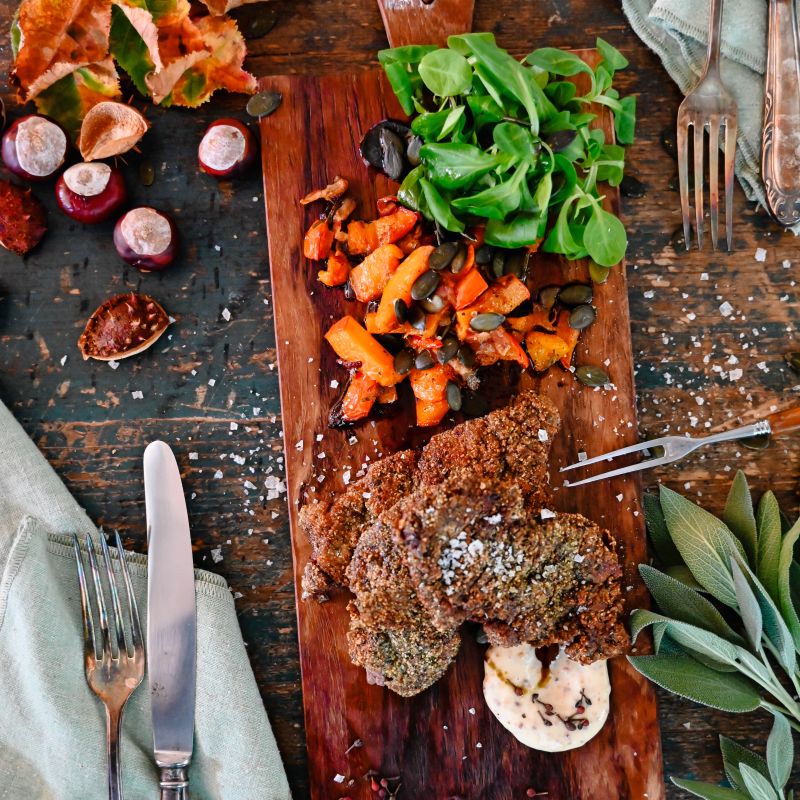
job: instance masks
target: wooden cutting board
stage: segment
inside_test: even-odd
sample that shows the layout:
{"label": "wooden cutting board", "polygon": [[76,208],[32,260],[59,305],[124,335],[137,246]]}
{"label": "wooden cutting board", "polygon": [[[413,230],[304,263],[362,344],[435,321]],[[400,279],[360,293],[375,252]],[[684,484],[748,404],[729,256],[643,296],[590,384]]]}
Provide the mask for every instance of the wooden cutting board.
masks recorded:
{"label": "wooden cutting board", "polygon": [[[283,93],[282,107],[261,122],[266,211],[282,410],[311,792],[313,800],[376,798],[363,777],[369,770],[402,779],[401,798],[488,800],[524,798],[529,787],[546,794],[547,800],[611,800],[626,798],[663,800],[662,759],[653,688],[621,658],[611,661],[612,711],[599,735],[583,748],[563,754],[546,754],[523,747],[496,721],[482,699],[483,647],[475,641],[475,631],[465,627],[459,658],[437,685],[409,700],[366,682],[365,673],[348,659],[346,596],[322,605],[300,600],[300,579],[311,548],[297,524],[297,510],[305,502],[342,489],[345,470],[355,476],[365,463],[430,437],[431,431],[414,431],[411,407],[345,431],[328,429],[328,411],[347,376],[322,336],[332,322],[349,312],[357,317],[362,310],[316,280],[317,266],[302,258],[303,235],[321,209],[299,206],[299,198],[338,175],[348,176],[363,219],[375,217],[375,198],[394,193],[397,185],[364,166],[357,148],[363,134],[372,124],[386,117],[404,117],[380,70],[320,77],[292,76],[264,78],[261,87]],[[551,473],[559,486],[558,466],[577,460],[578,451],[596,454],[636,442],[637,433],[625,267],[621,265],[595,293],[598,319],[581,337],[575,363],[605,365],[615,385],[609,390],[589,390],[557,366],[541,378],[500,371],[506,389],[534,386],[558,405],[563,425],[553,444]],[[629,609],[646,604],[648,599],[635,567],[647,558],[639,479],[631,477],[556,492],[558,510],[580,512],[613,531],[621,547]],[[555,256],[537,255],[534,270],[549,283],[587,277],[586,264],[570,264]],[[606,203],[618,212],[618,193],[608,193]],[[591,61],[597,55],[588,51],[579,54]],[[610,117],[601,121],[610,134]]]}

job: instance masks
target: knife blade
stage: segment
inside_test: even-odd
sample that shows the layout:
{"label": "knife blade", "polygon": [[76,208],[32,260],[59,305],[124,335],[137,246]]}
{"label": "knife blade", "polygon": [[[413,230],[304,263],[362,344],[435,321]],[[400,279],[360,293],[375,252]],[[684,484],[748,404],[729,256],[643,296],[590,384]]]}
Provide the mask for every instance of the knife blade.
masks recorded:
{"label": "knife blade", "polygon": [[196,678],[196,603],[190,529],[184,494],[177,463],[169,446],[160,440],[147,445],[143,458],[148,547],[147,667],[150,689],[154,758],[160,770],[161,800],[182,800],[187,797],[188,780],[187,769],[192,757]]}

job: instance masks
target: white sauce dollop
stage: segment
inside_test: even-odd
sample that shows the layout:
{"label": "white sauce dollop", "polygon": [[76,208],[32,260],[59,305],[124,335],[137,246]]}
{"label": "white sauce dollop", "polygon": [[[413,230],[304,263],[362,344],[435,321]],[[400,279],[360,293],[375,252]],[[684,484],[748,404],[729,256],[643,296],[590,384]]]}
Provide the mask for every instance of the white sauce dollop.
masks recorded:
{"label": "white sauce dollop", "polygon": [[217,125],[210,128],[201,141],[199,148],[199,156],[201,161],[209,167],[217,171],[224,171],[231,168],[243,158],[245,151],[245,137],[239,129],[229,125]]}
{"label": "white sauce dollop", "polygon": [[503,726],[525,745],[540,751],[559,752],[580,747],[594,737],[604,725],[609,713],[610,685],[606,662],[599,661],[587,666],[570,660],[562,649],[551,663],[548,671],[544,671],[533,647],[527,644],[513,647],[490,647],[485,656],[484,696],[488,706]]}
{"label": "white sauce dollop", "polygon": [[63,163],[66,152],[67,142],[64,131],[57,125],[44,118],[34,116],[19,123],[16,132],[15,144],[17,159],[23,170],[31,175],[39,177],[49,176]]}
{"label": "white sauce dollop", "polygon": [[110,166],[101,162],[75,164],[67,169],[63,175],[64,182],[71,191],[78,195],[85,197],[92,197],[101,194],[107,187],[111,174]]}
{"label": "white sauce dollop", "polygon": [[169,246],[172,237],[171,230],[168,220],[154,209],[147,207],[141,207],[130,210],[123,218],[121,224],[121,231],[128,244],[138,255],[156,255],[162,253]]}

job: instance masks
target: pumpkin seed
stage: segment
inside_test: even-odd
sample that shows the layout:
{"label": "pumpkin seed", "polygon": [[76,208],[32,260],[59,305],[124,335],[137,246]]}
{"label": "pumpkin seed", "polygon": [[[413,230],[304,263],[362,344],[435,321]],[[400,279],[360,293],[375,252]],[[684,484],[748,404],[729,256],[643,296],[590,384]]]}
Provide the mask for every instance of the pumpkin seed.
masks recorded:
{"label": "pumpkin seed", "polygon": [[595,321],[597,313],[594,307],[588,304],[583,304],[576,307],[571,311],[568,322],[571,328],[581,331],[588,327]]}
{"label": "pumpkin seed", "polygon": [[412,286],[411,293],[411,297],[415,300],[422,300],[431,296],[437,289],[441,280],[439,274],[435,271],[429,269],[415,280]]}
{"label": "pumpkin seed", "polygon": [[472,368],[476,362],[476,358],[474,352],[470,346],[466,344],[462,344],[457,351],[457,355],[460,362],[467,368]]}
{"label": "pumpkin seed", "polygon": [[418,305],[412,305],[409,309],[407,319],[408,323],[414,328],[420,332],[425,330],[427,322],[424,311]]}
{"label": "pumpkin seed", "polygon": [[584,365],[576,368],[575,373],[576,378],[583,384],[589,387],[601,387],[610,383],[610,379],[607,373],[601,368],[596,366]]}
{"label": "pumpkin seed", "polygon": [[560,291],[560,287],[556,285],[548,285],[539,290],[539,302],[548,312],[555,304]]}
{"label": "pumpkin seed", "polygon": [[447,382],[446,389],[446,399],[451,410],[458,411],[462,408],[462,394],[459,385],[451,380]]}
{"label": "pumpkin seed", "polygon": [[373,334],[374,337],[390,354],[395,355],[401,351],[404,347],[405,342],[403,336],[399,334]]}
{"label": "pumpkin seed", "polygon": [[495,278],[500,278],[504,274],[506,253],[502,250],[497,250],[494,254],[492,260],[492,272]]}
{"label": "pumpkin seed", "polygon": [[421,162],[419,152],[425,141],[421,137],[416,135],[411,137],[407,144],[406,153],[406,158],[411,166],[418,166]]}
{"label": "pumpkin seed", "polygon": [[458,274],[461,272],[465,265],[468,253],[467,248],[464,244],[459,245],[456,253],[450,265],[450,269],[453,274]]}
{"label": "pumpkin seed", "polygon": [[591,303],[593,298],[593,290],[591,285],[580,283],[569,283],[562,287],[558,292],[557,299],[560,303],[570,308],[586,304]]}
{"label": "pumpkin seed", "polygon": [[793,370],[800,373],[800,352],[787,352],[784,356],[785,360]]}
{"label": "pumpkin seed", "polygon": [[408,319],[408,314],[409,310],[407,305],[403,298],[397,298],[394,302],[394,311],[398,324],[404,324]]}
{"label": "pumpkin seed", "polygon": [[440,245],[431,253],[428,264],[430,270],[441,271],[448,267],[456,254],[459,245],[455,242],[445,242]]}
{"label": "pumpkin seed", "polygon": [[276,23],[278,18],[277,10],[271,7],[272,4],[258,3],[245,8],[235,9],[231,15],[235,20],[240,31],[245,39],[250,40],[260,38],[269,33]]}
{"label": "pumpkin seed", "polygon": [[599,265],[592,261],[589,265],[589,274],[594,284],[603,284],[607,281],[611,271],[611,268]]}
{"label": "pumpkin seed", "polygon": [[640,181],[632,175],[625,174],[622,179],[619,185],[620,191],[623,196],[630,198],[640,198],[646,195],[646,186]]}
{"label": "pumpkin seed", "polygon": [[472,417],[477,417],[485,415],[489,409],[488,403],[484,397],[470,390],[462,390],[462,402],[461,409],[465,415]]}
{"label": "pumpkin seed", "polygon": [[453,336],[448,336],[443,339],[441,348],[438,349],[436,353],[436,357],[440,364],[445,364],[458,354],[460,344],[457,338]]}
{"label": "pumpkin seed", "polygon": [[574,130],[560,130],[548,136],[546,140],[553,152],[559,152],[567,148],[573,141],[578,133]]}
{"label": "pumpkin seed", "polygon": [[476,249],[474,256],[476,265],[485,266],[491,263],[494,253],[494,247],[484,244]]}
{"label": "pumpkin seed", "polygon": [[504,265],[504,275],[513,275],[524,282],[527,274],[529,253],[526,249],[518,249],[510,252],[506,257]]}
{"label": "pumpkin seed", "polygon": [[260,118],[271,114],[282,104],[282,95],[278,92],[267,90],[254,95],[249,99],[246,106],[246,110],[249,115],[253,117]]}
{"label": "pumpkin seed", "polygon": [[428,313],[434,314],[439,312],[444,308],[445,302],[441,296],[437,294],[434,294],[429,297],[420,301],[420,306]]}
{"label": "pumpkin seed", "polygon": [[759,435],[745,438],[740,440],[742,445],[747,448],[753,450],[763,450],[769,447],[771,440],[770,434],[761,434]]}
{"label": "pumpkin seed", "polygon": [[155,173],[153,164],[148,160],[144,160],[140,162],[139,169],[139,178],[142,185],[148,187],[154,183]]}
{"label": "pumpkin seed", "polygon": [[432,368],[436,363],[429,350],[423,350],[417,354],[414,363],[414,367],[418,370],[426,370]]}
{"label": "pumpkin seed", "polygon": [[409,373],[414,364],[415,356],[414,352],[408,349],[403,349],[394,357],[394,370],[400,375],[405,375]]}
{"label": "pumpkin seed", "polygon": [[498,328],[505,320],[505,316],[501,314],[493,312],[480,313],[471,319],[470,326],[473,330],[480,332],[489,332]]}

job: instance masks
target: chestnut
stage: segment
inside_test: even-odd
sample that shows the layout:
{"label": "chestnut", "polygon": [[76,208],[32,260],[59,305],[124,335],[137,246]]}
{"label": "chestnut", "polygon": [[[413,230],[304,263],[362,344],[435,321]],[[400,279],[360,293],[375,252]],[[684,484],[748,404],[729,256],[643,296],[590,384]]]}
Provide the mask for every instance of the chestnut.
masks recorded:
{"label": "chestnut", "polygon": [[114,245],[121,258],[129,264],[143,271],[160,271],[169,266],[175,258],[178,248],[178,231],[172,220],[165,213],[145,205],[128,210],[116,223],[113,236]]}
{"label": "chestnut", "polygon": [[3,162],[10,171],[27,181],[42,181],[52,176],[64,163],[68,148],[68,136],[62,127],[48,118],[40,115],[27,115],[16,120],[3,135],[1,149]]}
{"label": "chestnut", "polygon": [[255,137],[246,125],[234,118],[225,118],[213,122],[206,131],[198,148],[198,161],[201,170],[218,178],[228,177],[242,173],[252,166],[256,159],[258,148]]}
{"label": "chestnut", "polygon": [[69,167],[58,179],[56,185],[56,198],[59,208],[69,217],[83,223],[94,224],[107,219],[123,205],[128,197],[121,171],[102,162],[82,162]]}

